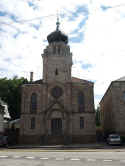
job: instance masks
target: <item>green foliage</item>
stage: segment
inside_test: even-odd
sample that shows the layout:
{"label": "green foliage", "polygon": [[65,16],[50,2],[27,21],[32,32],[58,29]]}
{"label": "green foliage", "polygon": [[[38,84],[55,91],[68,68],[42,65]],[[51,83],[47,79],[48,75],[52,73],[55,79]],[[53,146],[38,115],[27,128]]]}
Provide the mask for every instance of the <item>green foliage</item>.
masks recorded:
{"label": "green foliage", "polygon": [[16,75],[14,78],[10,79],[4,78],[0,78],[0,96],[2,100],[8,104],[8,108],[10,115],[12,119],[16,119],[20,117],[21,103],[21,85],[25,83],[28,83],[27,79],[23,78],[24,77],[18,78]]}

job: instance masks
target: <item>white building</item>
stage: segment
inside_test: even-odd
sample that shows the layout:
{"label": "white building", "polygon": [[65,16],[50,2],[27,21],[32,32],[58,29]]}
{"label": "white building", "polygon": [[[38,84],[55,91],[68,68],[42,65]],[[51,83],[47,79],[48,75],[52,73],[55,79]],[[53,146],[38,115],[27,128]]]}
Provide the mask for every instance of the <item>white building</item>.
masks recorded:
{"label": "white building", "polygon": [[10,118],[9,112],[8,111],[8,107],[6,103],[4,103],[0,98],[0,134],[4,134],[4,132],[8,125],[8,121]]}

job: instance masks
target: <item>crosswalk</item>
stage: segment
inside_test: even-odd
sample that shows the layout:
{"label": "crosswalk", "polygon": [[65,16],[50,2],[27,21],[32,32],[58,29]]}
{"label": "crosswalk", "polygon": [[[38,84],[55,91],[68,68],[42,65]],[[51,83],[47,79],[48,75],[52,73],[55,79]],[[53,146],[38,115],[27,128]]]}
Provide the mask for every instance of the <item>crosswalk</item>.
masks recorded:
{"label": "crosswalk", "polygon": [[2,159],[8,159],[6,158],[11,159],[20,159],[35,160],[49,160],[60,161],[67,160],[76,162],[75,161],[77,162],[79,161],[94,162],[100,161],[105,162],[111,162],[116,161],[120,162],[125,163],[125,160],[120,160],[106,159],[101,159],[89,158],[85,158],[73,157],[69,158],[71,157],[68,158],[64,157],[49,157],[51,158],[47,157],[42,157],[30,156],[26,156],[12,155],[8,156],[10,155],[6,156],[8,155],[1,155],[0,157],[0,161]]}
{"label": "crosswalk", "polygon": [[0,158],[7,158],[9,156],[0,156]]}

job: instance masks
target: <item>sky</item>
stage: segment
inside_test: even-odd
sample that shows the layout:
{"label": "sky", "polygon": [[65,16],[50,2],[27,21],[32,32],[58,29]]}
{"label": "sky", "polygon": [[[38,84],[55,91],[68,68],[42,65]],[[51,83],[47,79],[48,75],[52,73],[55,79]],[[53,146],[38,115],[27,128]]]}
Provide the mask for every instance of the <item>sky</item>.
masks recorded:
{"label": "sky", "polygon": [[121,77],[125,76],[125,8],[125,4],[124,0],[67,0],[60,1],[58,0],[10,0],[0,0],[0,78],[6,77],[11,79],[15,76],[28,78],[29,80],[31,70],[34,72],[34,80],[41,79],[42,75],[43,67],[41,54],[43,53],[43,49],[48,45],[47,40],[47,35],[54,31],[56,28],[57,12],[60,20],[60,30],[69,36],[69,43],[73,57],[72,76],[87,80],[94,82],[94,96],[95,106],[96,108],[111,82]]}

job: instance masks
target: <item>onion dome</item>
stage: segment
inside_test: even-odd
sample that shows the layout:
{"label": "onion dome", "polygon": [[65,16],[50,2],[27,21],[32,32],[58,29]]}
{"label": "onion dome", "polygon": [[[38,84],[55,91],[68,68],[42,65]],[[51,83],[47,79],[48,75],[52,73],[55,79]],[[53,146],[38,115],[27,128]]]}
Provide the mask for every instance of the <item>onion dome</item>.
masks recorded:
{"label": "onion dome", "polygon": [[59,28],[60,22],[59,24],[59,20],[57,17],[57,24],[56,22],[57,28],[56,26],[56,31],[55,31],[51,33],[47,36],[47,39],[49,43],[50,44],[54,42],[64,42],[66,45],[68,42],[68,36],[63,33],[59,30]]}

